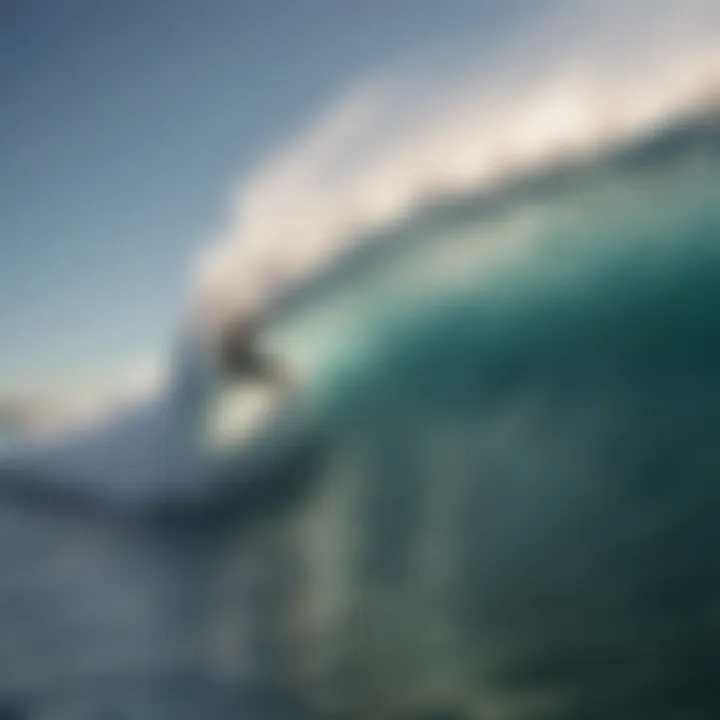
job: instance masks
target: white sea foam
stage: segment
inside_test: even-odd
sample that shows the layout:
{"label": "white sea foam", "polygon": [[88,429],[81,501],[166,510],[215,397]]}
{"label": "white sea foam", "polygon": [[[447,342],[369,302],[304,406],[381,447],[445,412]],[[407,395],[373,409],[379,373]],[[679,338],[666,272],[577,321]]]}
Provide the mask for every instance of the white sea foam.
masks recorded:
{"label": "white sea foam", "polygon": [[202,258],[191,300],[193,312],[207,324],[221,326],[230,317],[259,311],[272,299],[330,264],[367,233],[403,218],[430,198],[477,190],[554,161],[593,154],[644,135],[702,103],[715,101],[720,87],[720,6],[713,0],[639,0],[633,3],[554,2],[552,12],[513,32],[474,59],[475,71],[468,71],[468,56],[451,71],[429,72],[426,66],[366,79],[351,88],[311,126],[243,183],[233,198],[229,222]]}

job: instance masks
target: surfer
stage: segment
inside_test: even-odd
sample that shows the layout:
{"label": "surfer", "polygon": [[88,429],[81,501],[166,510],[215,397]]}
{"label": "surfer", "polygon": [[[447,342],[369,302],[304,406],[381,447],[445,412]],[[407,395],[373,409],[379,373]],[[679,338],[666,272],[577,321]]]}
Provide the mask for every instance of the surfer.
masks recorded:
{"label": "surfer", "polygon": [[290,384],[289,377],[285,367],[276,360],[258,348],[257,338],[261,328],[260,319],[245,317],[227,325],[221,334],[219,354],[220,372],[229,377],[254,379],[266,382],[276,389],[282,391],[288,390]]}

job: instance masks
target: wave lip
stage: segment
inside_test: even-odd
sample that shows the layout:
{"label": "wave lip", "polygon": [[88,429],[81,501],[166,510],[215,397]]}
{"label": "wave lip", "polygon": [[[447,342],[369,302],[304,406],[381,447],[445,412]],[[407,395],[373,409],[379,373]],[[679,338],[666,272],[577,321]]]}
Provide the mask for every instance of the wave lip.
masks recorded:
{"label": "wave lip", "polygon": [[467,82],[424,82],[410,72],[365,82],[342,98],[321,120],[258,171],[239,192],[228,227],[202,258],[192,300],[193,310],[207,322],[222,325],[229,316],[256,312],[290,288],[331,264],[372,231],[391,225],[433,199],[481,191],[552,164],[600,155],[624,144],[631,144],[693,114],[718,107],[720,89],[720,7],[701,0],[680,3],[660,0],[654,3],[640,1],[623,13],[616,2],[591,11],[587,4],[558,5],[552,18],[517,35],[506,50],[483,59],[483,70]]}

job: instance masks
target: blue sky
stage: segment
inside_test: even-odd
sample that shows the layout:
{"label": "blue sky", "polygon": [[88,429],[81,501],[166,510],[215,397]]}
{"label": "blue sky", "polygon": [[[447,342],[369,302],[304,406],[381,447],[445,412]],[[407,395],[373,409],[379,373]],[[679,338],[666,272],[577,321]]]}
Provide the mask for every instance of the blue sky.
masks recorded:
{"label": "blue sky", "polygon": [[19,388],[62,388],[102,382],[136,359],[163,352],[177,327],[191,263],[222,218],[229,192],[280,143],[311,121],[325,105],[354,80],[405,59],[436,57],[455,45],[484,41],[510,12],[520,12],[521,0],[510,3],[451,0],[135,0],[1,0],[0,13],[0,393]]}

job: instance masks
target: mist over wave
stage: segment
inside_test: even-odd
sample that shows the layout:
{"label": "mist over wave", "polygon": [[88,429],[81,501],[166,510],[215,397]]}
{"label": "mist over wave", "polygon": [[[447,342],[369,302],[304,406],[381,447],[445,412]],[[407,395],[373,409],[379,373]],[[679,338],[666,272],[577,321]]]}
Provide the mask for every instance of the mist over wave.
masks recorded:
{"label": "mist over wave", "polygon": [[435,67],[430,64],[406,67],[360,82],[304,132],[257,170],[240,188],[231,206],[229,222],[202,260],[192,301],[195,312],[207,322],[220,324],[230,315],[254,312],[341,258],[343,253],[374,230],[391,225],[434,198],[452,196],[489,187],[551,164],[594,155],[654,133],[699,106],[717,101],[720,66],[720,14],[716,2],[662,0],[658,2],[616,3],[545,3],[537,17],[525,19],[482,48]]}

